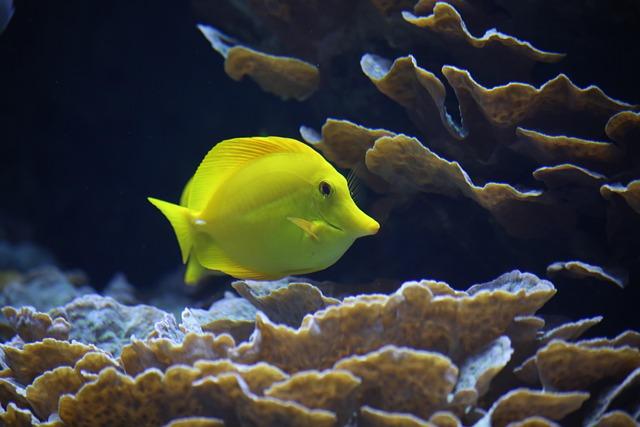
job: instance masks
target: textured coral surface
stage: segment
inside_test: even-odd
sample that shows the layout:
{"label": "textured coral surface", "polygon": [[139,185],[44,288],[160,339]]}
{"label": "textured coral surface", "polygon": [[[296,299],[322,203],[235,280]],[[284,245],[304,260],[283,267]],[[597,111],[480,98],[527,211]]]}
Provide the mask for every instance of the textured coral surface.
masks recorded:
{"label": "textured coral surface", "polygon": [[[557,293],[551,282],[514,270],[490,281],[459,292],[442,282],[424,280],[405,283],[392,294],[363,294],[337,299],[326,296],[317,287],[305,282],[238,282],[234,285],[258,311],[253,322],[243,326],[251,331],[238,336],[238,319],[249,319],[247,307],[229,294],[195,317],[192,309],[184,309],[180,323],[170,314],[146,305],[126,306],[109,297],[92,294],[78,296],[65,305],[42,312],[32,308],[4,308],[9,328],[15,335],[1,346],[0,419],[5,425],[96,426],[227,425],[232,426],[479,425],[505,426],[515,423],[607,423],[611,419],[634,419],[640,406],[640,332],[628,331],[613,339],[578,340],[583,333],[603,318],[595,318],[548,327],[535,313]],[[50,281],[61,280],[65,275],[50,268]],[[27,282],[19,284],[27,292],[39,288]],[[305,313],[294,318],[282,317],[282,313]],[[214,318],[216,332],[208,330]]]}

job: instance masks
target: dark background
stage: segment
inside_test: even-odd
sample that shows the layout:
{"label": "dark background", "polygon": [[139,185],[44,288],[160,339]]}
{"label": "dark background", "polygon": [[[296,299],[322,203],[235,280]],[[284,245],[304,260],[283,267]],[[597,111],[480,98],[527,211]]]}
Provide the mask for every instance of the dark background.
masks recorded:
{"label": "dark background", "polygon": [[[16,2],[17,12],[0,40],[0,237],[16,242],[31,240],[51,250],[63,268],[82,268],[100,289],[116,271],[123,271],[136,286],[148,287],[179,266],[179,249],[167,222],[146,200],[147,195],[174,201],[202,158],[215,142],[229,137],[264,134],[298,137],[298,125],[305,124],[318,128],[326,117],[356,119],[363,124],[416,134],[403,111],[382,95],[372,114],[343,111],[340,101],[320,112],[307,102],[283,101],[260,90],[252,81],[234,82],[223,72],[223,61],[195,27],[196,19],[188,1],[79,1],[50,2],[28,0]],[[428,196],[398,210],[375,238],[360,239],[338,264],[314,278],[364,282],[385,277],[405,280],[423,277],[445,280],[459,288],[490,279],[515,267],[542,275],[553,251],[544,242],[523,240],[512,241],[513,253],[491,252],[506,239],[487,212],[472,203]],[[540,2],[539,15],[501,30],[516,32],[540,48],[569,53],[561,68],[581,87],[597,83],[609,96],[640,104],[640,87],[637,76],[639,28],[638,6],[629,1],[609,2],[586,2],[585,8],[571,13],[571,23],[545,15],[546,2]],[[612,317],[611,325],[638,324],[637,303],[637,267],[626,293],[603,283],[569,283],[553,303],[570,316],[603,313]],[[462,237],[450,231],[462,224],[477,232],[461,245],[450,244]],[[539,84],[559,71],[543,66],[533,72],[531,83]],[[442,219],[442,228],[419,221],[424,215]],[[449,204],[445,211],[429,211],[435,204]],[[528,251],[528,258],[513,254]],[[362,51],[349,60],[357,62]],[[577,2],[567,2],[567,7],[576,7]],[[626,6],[621,14],[616,5]]]}
{"label": "dark background", "polygon": [[176,265],[177,247],[166,220],[145,200],[148,195],[176,201],[182,187],[206,152],[220,139],[263,132],[293,136],[306,113],[304,105],[284,103],[246,83],[236,84],[223,73],[222,60],[197,30],[187,1],[111,2],[77,1],[59,2],[19,1],[13,21],[0,39],[0,123],[2,147],[0,177],[2,197],[0,212],[7,225],[4,231],[13,239],[29,238],[50,249],[65,267],[83,267],[100,287],[115,271],[124,270],[134,283],[145,285]]}

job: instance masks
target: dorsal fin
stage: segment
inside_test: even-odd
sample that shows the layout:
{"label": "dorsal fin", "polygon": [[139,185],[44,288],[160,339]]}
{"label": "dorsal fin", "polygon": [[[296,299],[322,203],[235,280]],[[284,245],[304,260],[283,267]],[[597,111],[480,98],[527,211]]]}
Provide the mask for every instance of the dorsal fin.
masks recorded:
{"label": "dorsal fin", "polygon": [[191,177],[186,184],[181,195],[180,200],[180,206],[181,206],[187,207],[188,201],[189,203],[189,198],[191,187],[191,185],[193,181],[193,177]]}
{"label": "dorsal fin", "polygon": [[220,142],[210,150],[201,163],[189,184],[187,205],[191,210],[200,211],[205,208],[211,197],[224,182],[239,169],[251,161],[270,154],[287,152],[308,154],[322,158],[320,154],[305,144],[294,139],[279,137],[245,137],[225,140]]}

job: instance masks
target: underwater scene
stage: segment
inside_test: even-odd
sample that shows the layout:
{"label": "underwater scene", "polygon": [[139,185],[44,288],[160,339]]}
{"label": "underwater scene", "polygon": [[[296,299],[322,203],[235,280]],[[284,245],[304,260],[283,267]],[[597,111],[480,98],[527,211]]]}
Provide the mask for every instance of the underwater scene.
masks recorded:
{"label": "underwater scene", "polygon": [[640,419],[640,0],[111,0],[0,0],[0,426],[249,427],[456,427],[639,426]]}

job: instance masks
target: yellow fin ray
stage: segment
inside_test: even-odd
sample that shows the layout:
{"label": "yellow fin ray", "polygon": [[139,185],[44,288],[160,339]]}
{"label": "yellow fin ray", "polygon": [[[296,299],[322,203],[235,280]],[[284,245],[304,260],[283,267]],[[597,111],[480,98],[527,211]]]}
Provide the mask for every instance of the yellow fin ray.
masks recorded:
{"label": "yellow fin ray", "polygon": [[180,199],[180,206],[188,207],[188,204],[190,193],[191,188],[193,180],[193,177],[191,177],[186,184],[182,192]]}
{"label": "yellow fin ray", "polygon": [[189,211],[187,208],[164,201],[150,197],[147,197],[148,201],[161,211],[170,222],[176,235],[180,248],[183,263],[186,263],[193,244],[193,238],[190,223],[190,216]]}
{"label": "yellow fin ray", "polygon": [[196,212],[204,209],[211,198],[224,182],[228,178],[243,166],[251,161],[270,154],[281,153],[303,153],[321,158],[321,155],[310,147],[294,139],[278,137],[248,137],[224,140],[212,148],[200,164],[192,179],[185,188],[185,192],[188,196],[185,205]]}
{"label": "yellow fin ray", "polygon": [[206,270],[199,262],[194,252],[189,257],[185,273],[184,280],[186,284],[190,285],[194,285],[206,274]]}

